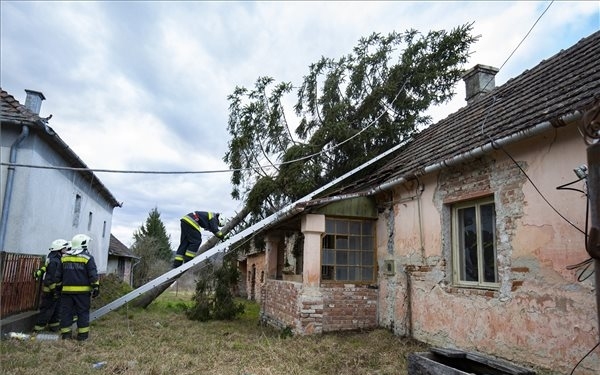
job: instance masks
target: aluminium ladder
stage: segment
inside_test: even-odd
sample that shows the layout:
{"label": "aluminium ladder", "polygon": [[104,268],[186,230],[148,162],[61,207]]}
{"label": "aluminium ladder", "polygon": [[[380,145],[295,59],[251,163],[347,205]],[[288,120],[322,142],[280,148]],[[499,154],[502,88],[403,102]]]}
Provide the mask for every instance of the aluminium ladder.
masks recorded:
{"label": "aluminium ladder", "polygon": [[223,255],[227,252],[228,246],[237,242],[249,236],[256,231],[263,229],[279,221],[295,214],[298,204],[306,202],[310,200],[316,195],[322,192],[338,183],[362,169],[376,162],[397,150],[408,142],[410,137],[385,152],[350,171],[304,197],[286,206],[278,212],[270,216],[234,235],[217,245],[178,267],[169,271],[121,297],[90,313],[90,322],[95,320],[112,311],[120,307],[145,293],[156,288],[169,281],[180,276],[189,269],[207,259],[216,255]]}

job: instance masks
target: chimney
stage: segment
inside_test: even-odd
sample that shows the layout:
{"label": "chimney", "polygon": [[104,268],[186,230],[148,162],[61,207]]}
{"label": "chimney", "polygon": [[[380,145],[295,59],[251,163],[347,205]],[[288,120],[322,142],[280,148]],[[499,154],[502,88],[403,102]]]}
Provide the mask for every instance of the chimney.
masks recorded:
{"label": "chimney", "polygon": [[463,79],[466,86],[466,100],[468,104],[471,104],[481,97],[495,88],[495,83],[494,76],[498,73],[499,69],[489,66],[478,64],[463,75]]}
{"label": "chimney", "polygon": [[29,90],[25,89],[26,94],[27,94],[25,102],[25,107],[30,111],[38,115],[39,115],[41,106],[42,100],[45,100],[43,93],[37,91]]}

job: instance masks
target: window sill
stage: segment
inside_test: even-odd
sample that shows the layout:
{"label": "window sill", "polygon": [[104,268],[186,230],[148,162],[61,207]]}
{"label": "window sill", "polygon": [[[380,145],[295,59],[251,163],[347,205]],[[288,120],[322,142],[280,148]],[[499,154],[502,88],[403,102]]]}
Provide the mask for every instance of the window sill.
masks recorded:
{"label": "window sill", "polygon": [[470,286],[454,285],[446,287],[446,291],[451,294],[456,294],[465,295],[472,296],[470,295],[482,296],[488,298],[499,298],[500,294],[499,290],[487,288]]}

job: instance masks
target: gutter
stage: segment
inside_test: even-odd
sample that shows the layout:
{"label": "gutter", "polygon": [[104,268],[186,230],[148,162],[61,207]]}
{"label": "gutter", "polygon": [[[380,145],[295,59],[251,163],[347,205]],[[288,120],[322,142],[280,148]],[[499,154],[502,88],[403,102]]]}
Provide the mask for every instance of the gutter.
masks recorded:
{"label": "gutter", "polygon": [[583,115],[580,111],[577,111],[561,116],[552,121],[546,121],[497,140],[493,140],[481,146],[476,147],[460,154],[433,164],[428,165],[421,169],[387,181],[368,190],[324,198],[316,199],[301,203],[304,207],[329,203],[346,199],[358,197],[371,196],[377,193],[385,191],[405,182],[418,175],[428,174],[478,157],[484,154],[524,139],[529,138],[551,129],[566,126],[581,119]]}
{"label": "gutter", "polygon": [[[15,167],[9,164],[8,168],[6,186],[4,197],[0,222],[0,249],[4,249],[5,240],[8,223],[8,219],[13,188],[14,183]],[[29,125],[23,125],[21,133],[12,145],[10,151],[10,155],[9,160],[11,164],[15,164],[17,157],[17,151],[20,145],[29,135]]]}

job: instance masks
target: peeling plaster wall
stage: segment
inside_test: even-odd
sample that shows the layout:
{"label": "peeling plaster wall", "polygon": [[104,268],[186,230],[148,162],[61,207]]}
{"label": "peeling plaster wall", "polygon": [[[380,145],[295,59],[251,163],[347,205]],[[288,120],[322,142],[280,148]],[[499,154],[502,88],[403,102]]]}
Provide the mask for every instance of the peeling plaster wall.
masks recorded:
{"label": "peeling plaster wall", "polygon": [[[567,374],[598,341],[598,332],[593,280],[577,281],[577,270],[567,270],[567,266],[587,260],[583,234],[573,227],[585,228],[585,197],[582,193],[555,189],[559,186],[577,180],[572,168],[586,163],[586,147],[574,126],[556,130],[506,150],[526,172],[535,187],[501,149],[469,163],[444,169],[435,175],[423,176],[419,182],[426,187],[420,197],[415,183],[405,184],[394,190],[392,197],[379,197],[378,201],[386,208],[381,211],[378,225],[379,297],[379,324],[392,329],[397,335],[407,335],[436,346],[473,350],[504,358],[519,364],[540,367]],[[453,286],[450,227],[452,203],[487,195],[493,193],[496,211],[497,258],[500,282],[497,291]],[[600,374],[600,357],[597,350],[577,367],[577,374]],[[385,261],[395,263],[394,274],[386,274],[383,266]],[[560,217],[536,191],[536,186],[544,196],[570,223]],[[581,182],[572,187],[583,188]]]}
{"label": "peeling plaster wall", "polygon": [[261,288],[266,279],[266,268],[265,255],[264,251],[259,253],[254,253],[247,255],[246,265],[247,263],[246,274],[241,276],[246,278],[245,279],[246,294],[248,299],[260,302],[262,297]]}

